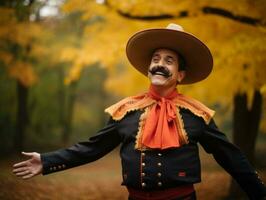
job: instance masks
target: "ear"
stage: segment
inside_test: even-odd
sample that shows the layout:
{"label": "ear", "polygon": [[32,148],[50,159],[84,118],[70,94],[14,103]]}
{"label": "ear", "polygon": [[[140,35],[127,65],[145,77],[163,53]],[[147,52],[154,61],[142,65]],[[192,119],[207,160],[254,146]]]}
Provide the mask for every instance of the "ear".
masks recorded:
{"label": "ear", "polygon": [[177,77],[177,81],[180,82],[185,78],[186,73],[183,69],[182,71],[178,71]]}

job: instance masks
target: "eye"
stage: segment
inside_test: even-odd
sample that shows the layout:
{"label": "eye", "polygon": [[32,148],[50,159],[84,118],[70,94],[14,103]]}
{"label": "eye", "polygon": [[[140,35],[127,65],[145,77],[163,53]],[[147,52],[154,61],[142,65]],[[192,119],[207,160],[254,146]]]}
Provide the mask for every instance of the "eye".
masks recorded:
{"label": "eye", "polygon": [[171,60],[167,60],[167,64],[169,64],[169,65],[173,63],[173,61]]}
{"label": "eye", "polygon": [[156,63],[159,62],[159,58],[156,57],[151,60]]}

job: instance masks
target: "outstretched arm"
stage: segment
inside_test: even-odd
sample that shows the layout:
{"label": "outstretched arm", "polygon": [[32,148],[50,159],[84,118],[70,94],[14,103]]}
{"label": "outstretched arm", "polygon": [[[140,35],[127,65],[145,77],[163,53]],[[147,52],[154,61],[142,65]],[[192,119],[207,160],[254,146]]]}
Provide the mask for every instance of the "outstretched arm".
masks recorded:
{"label": "outstretched arm", "polygon": [[80,142],[68,148],[42,154],[41,155],[41,160],[43,164],[43,169],[42,174],[47,174],[59,171],[64,170],[78,166],[94,161],[104,156],[111,151],[121,143],[121,139],[117,130],[116,125],[117,127],[117,122],[111,119],[106,126],[102,129],[94,136],[85,141]]}
{"label": "outstretched arm", "polygon": [[28,179],[33,177],[37,175],[42,173],[43,166],[41,161],[40,154],[36,152],[32,152],[26,153],[27,152],[22,152],[22,154],[28,157],[29,157],[29,159],[25,161],[17,163],[13,165],[13,173],[17,176],[22,178],[23,179]]}
{"label": "outstretched arm", "polygon": [[263,199],[263,197],[266,197],[266,188],[265,186],[258,176],[258,175],[254,169],[250,164],[245,155],[241,152],[239,148],[232,144],[222,132],[221,133],[212,119],[211,122],[206,126],[205,131],[201,134],[200,142],[204,149],[209,153],[213,154],[214,158],[238,183],[245,192],[246,192],[250,199],[254,200]]}
{"label": "outstretched arm", "polygon": [[111,151],[118,146],[121,140],[116,128],[117,122],[111,119],[106,126],[102,129],[94,136],[85,141],[76,144],[68,148],[56,150],[56,151],[41,154],[33,152],[34,153],[22,153],[25,155],[31,156],[31,159],[15,164],[13,172],[18,176],[25,179],[30,178],[41,173],[44,175],[55,172],[64,170],[84,164],[94,161],[102,157]]}

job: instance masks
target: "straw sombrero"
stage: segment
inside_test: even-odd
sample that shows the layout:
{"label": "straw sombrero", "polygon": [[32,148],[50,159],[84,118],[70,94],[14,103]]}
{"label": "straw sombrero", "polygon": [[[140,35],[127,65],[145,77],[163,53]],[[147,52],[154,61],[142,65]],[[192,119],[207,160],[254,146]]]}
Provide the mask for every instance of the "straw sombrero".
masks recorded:
{"label": "straw sombrero", "polygon": [[213,65],[213,59],[210,51],[206,45],[196,37],[189,33],[185,32],[181,26],[174,24],[170,24],[165,28],[148,29],[138,32],[132,36],[129,40],[127,44],[126,51],[127,56],[131,64],[139,71],[147,77],[149,67],[151,60],[152,55],[155,50],[161,48],[166,48],[175,51],[182,56],[185,61],[186,76],[185,77],[180,84],[189,84],[194,83],[200,81],[204,79],[211,73]]}

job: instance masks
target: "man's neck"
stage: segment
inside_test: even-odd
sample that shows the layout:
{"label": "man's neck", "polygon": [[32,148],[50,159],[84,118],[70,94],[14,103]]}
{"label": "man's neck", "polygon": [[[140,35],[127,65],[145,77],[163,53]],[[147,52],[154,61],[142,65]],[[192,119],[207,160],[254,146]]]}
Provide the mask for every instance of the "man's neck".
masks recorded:
{"label": "man's neck", "polygon": [[175,86],[166,88],[166,87],[161,86],[157,86],[153,85],[153,88],[154,90],[159,96],[164,97],[171,93],[172,91],[176,89],[176,88]]}

